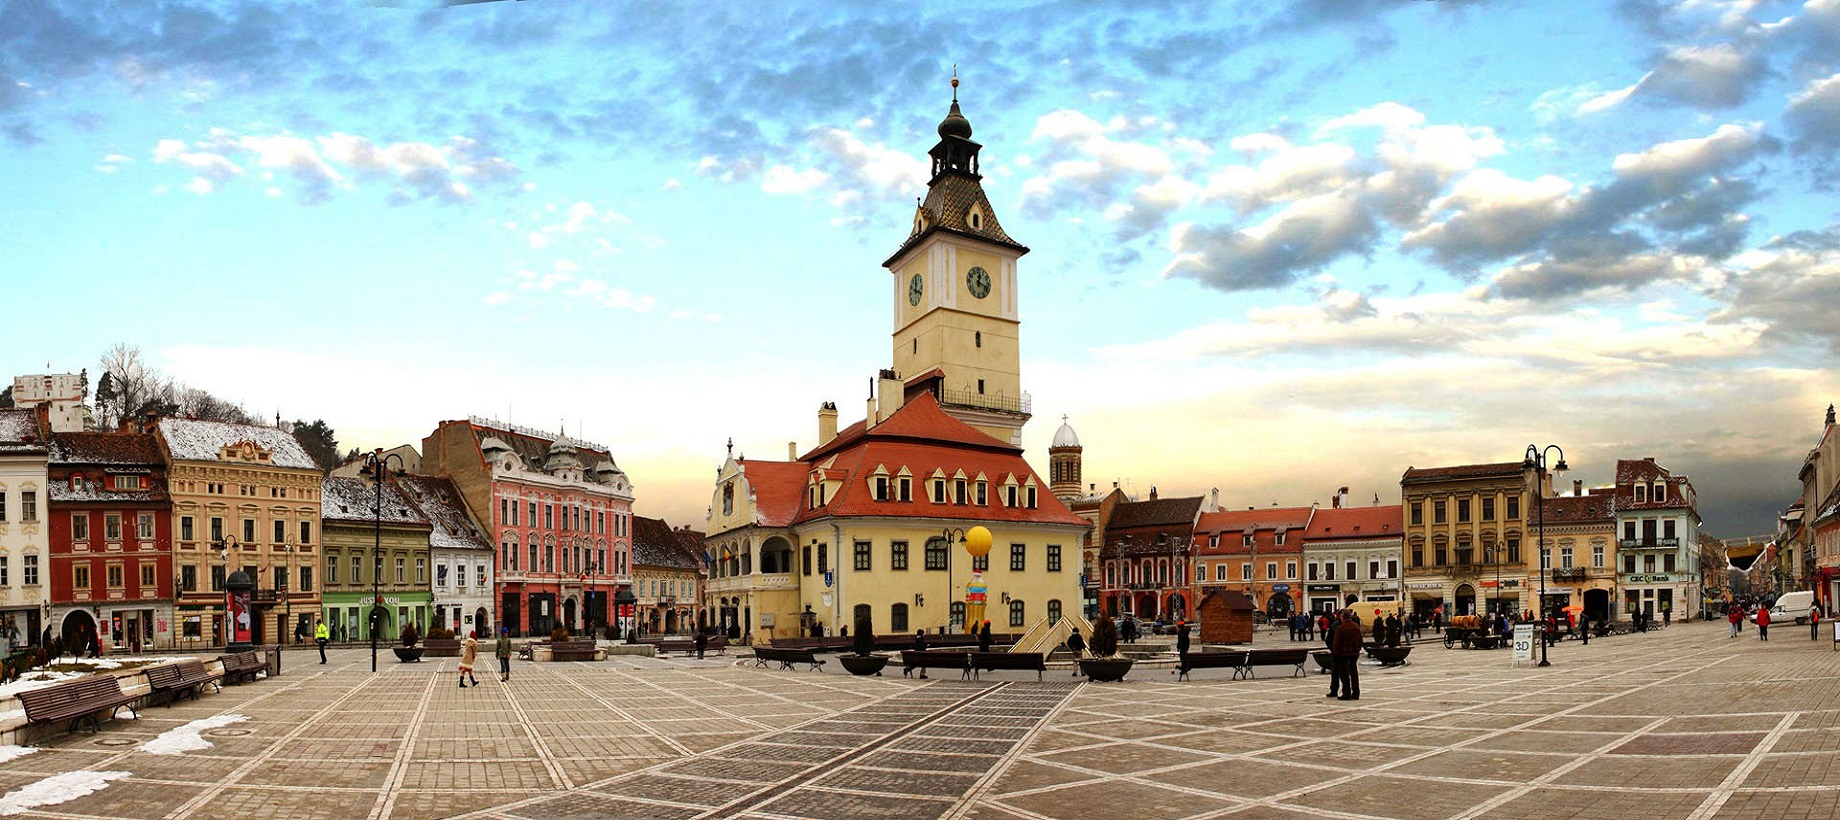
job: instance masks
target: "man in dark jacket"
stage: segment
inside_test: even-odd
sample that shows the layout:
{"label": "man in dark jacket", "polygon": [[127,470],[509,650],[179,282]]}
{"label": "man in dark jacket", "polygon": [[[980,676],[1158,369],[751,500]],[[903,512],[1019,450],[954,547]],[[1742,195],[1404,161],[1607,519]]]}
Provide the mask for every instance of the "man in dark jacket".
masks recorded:
{"label": "man in dark jacket", "polygon": [[1176,649],[1178,656],[1183,656],[1188,653],[1190,646],[1191,629],[1184,621],[1179,621],[1177,626]]}
{"label": "man in dark jacket", "polygon": [[1335,676],[1332,687],[1340,683],[1340,694],[1335,696],[1342,700],[1359,700],[1358,659],[1362,651],[1364,638],[1361,628],[1354,618],[1352,612],[1344,612],[1341,621],[1331,629],[1330,648]]}
{"label": "man in dark jacket", "polygon": [[993,636],[990,621],[984,620],[981,625],[978,634],[978,651],[983,652],[989,652],[993,643]]}

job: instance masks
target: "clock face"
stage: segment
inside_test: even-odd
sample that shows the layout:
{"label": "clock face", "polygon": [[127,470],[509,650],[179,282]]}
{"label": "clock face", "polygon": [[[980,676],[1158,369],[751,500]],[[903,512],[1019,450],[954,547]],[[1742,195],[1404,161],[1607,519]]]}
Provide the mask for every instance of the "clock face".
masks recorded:
{"label": "clock face", "polygon": [[967,271],[966,278],[966,285],[973,296],[980,299],[985,298],[990,290],[991,281],[989,273],[981,267],[974,266]]}
{"label": "clock face", "polygon": [[921,274],[916,273],[911,277],[908,288],[908,299],[911,305],[917,306],[921,300],[924,292],[924,281]]}

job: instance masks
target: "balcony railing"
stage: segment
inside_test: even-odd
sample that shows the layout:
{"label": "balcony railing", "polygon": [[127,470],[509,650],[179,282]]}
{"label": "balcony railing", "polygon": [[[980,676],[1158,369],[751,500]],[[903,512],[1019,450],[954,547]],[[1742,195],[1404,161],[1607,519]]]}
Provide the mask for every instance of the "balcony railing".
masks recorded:
{"label": "balcony railing", "polygon": [[1586,568],[1582,567],[1573,567],[1571,568],[1560,568],[1552,570],[1551,576],[1554,581],[1563,581],[1576,582],[1585,580],[1587,576]]}
{"label": "balcony railing", "polygon": [[1618,543],[1620,548],[1631,549],[1677,548],[1679,544],[1679,538],[1664,538],[1648,539],[1620,539]]}
{"label": "balcony railing", "polygon": [[969,390],[953,390],[940,387],[937,392],[937,398],[940,404],[1018,414],[1031,414],[1031,397],[1027,392],[1018,397],[984,394]]}

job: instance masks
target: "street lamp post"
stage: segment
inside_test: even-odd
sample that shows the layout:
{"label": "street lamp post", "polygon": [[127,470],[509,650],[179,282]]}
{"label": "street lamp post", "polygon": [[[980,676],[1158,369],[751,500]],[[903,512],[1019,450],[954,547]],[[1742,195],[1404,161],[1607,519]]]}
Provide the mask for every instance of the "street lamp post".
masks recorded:
{"label": "street lamp post", "polygon": [[364,455],[362,471],[373,479],[374,487],[373,597],[368,617],[371,649],[371,670],[374,674],[377,670],[378,631],[381,605],[380,580],[382,572],[381,533],[381,505],[383,484],[389,473],[389,460],[396,460],[396,474],[405,472],[404,463],[400,455],[394,452],[385,454],[380,447]]}
{"label": "street lamp post", "polygon": [[[955,542],[964,544],[969,555],[974,559],[973,570],[975,574],[975,559],[987,555],[991,545],[991,533],[983,526],[974,526],[968,529],[952,527],[947,527],[942,530],[941,537],[945,542],[947,586],[947,627],[949,631],[952,604],[954,603],[951,563],[952,548]],[[968,633],[976,631],[972,623],[969,601],[967,601],[964,625]]]}
{"label": "street lamp post", "polygon": [[1531,469],[1536,471],[1535,503],[1538,507],[1537,519],[1539,546],[1540,600],[1541,658],[1537,666],[1544,667],[1551,666],[1548,657],[1548,640],[1545,634],[1548,619],[1547,612],[1546,579],[1548,559],[1548,547],[1544,537],[1544,495],[1546,483],[1547,459],[1549,453],[1555,452],[1559,455],[1551,470],[1561,475],[1569,469],[1565,461],[1562,448],[1557,445],[1548,445],[1543,448],[1529,444],[1523,463],[1523,470]]}

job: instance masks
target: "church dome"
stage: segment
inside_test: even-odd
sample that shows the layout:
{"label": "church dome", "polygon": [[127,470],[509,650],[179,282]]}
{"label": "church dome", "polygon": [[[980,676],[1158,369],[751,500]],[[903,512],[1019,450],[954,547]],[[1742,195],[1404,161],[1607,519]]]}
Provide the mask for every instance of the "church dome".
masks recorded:
{"label": "church dome", "polygon": [[1079,440],[1075,431],[1064,419],[1062,424],[1053,437],[1051,447],[1056,448],[1068,447],[1073,448],[1081,447]]}
{"label": "church dome", "polygon": [[972,128],[969,122],[962,114],[958,103],[955,98],[952,103],[948,114],[938,127],[937,132],[942,139],[950,137],[957,137],[968,140],[972,135]]}

